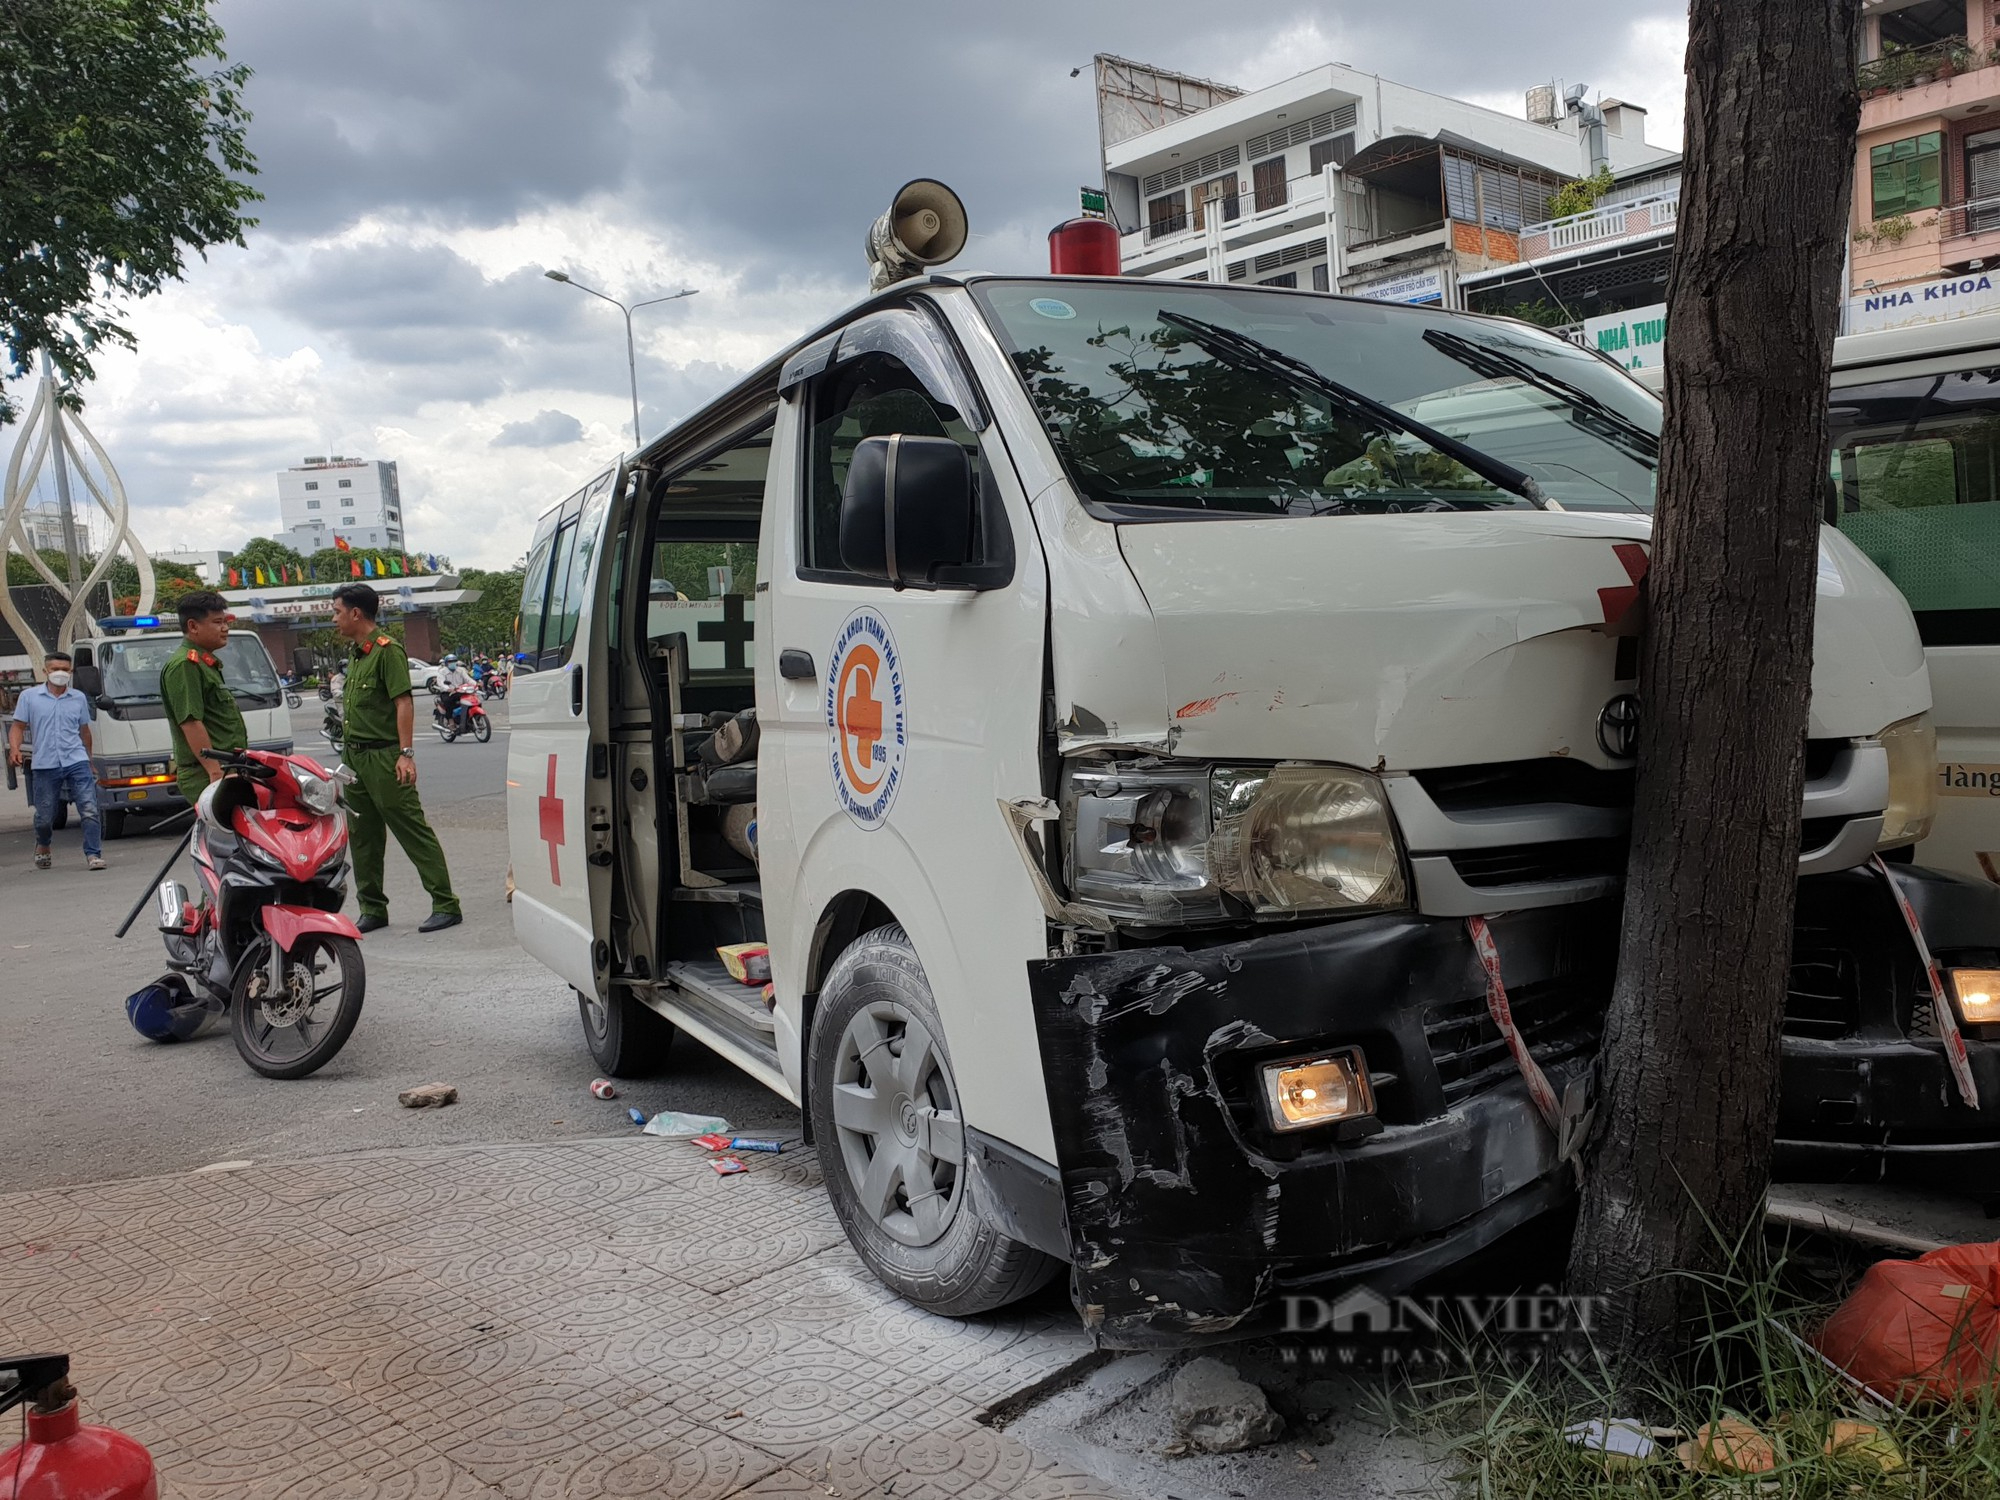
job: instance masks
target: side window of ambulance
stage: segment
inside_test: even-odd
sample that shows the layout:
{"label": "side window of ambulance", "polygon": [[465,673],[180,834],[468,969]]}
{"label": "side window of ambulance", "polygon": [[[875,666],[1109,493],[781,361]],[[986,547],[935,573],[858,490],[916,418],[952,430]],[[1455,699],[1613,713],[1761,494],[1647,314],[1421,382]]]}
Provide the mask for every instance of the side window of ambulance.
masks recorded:
{"label": "side window of ambulance", "polygon": [[516,648],[516,671],[537,670],[554,540],[551,528],[540,533],[534,541],[526,567],[518,620],[518,638]]}
{"label": "side window of ambulance", "polygon": [[[578,524],[572,518],[560,527],[554,540],[549,567],[549,586],[535,662],[538,669],[547,670],[561,665],[568,636],[564,635],[565,593],[570,575]],[[569,620],[569,632],[574,633],[574,617]]]}
{"label": "side window of ambulance", "polygon": [[890,354],[871,353],[844,364],[822,378],[813,394],[804,521],[802,576],[849,582],[861,581],[842,562],[839,549],[839,514],[846,472],[857,444],[865,437],[900,434],[950,438],[967,450],[976,488],[983,480],[978,439],[956,409],[929,393],[908,366]]}

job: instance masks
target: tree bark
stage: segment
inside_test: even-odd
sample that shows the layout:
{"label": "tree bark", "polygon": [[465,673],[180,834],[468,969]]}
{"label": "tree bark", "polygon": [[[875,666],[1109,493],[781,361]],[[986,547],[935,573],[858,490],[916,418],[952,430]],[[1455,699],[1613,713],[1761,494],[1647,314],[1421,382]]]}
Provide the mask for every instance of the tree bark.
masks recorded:
{"label": "tree bark", "polygon": [[1795,901],[1818,541],[1827,471],[1826,405],[1855,154],[1858,0],[1691,0],[1684,166],[1678,236],[1668,293],[1665,418],[1640,678],[1644,706],[1620,959],[1603,1048],[1603,1077],[1570,1269],[1571,1290],[1601,1295],[1600,1346],[1612,1359],[1653,1365],[1690,1347],[1701,1303],[1696,1283],[1674,1271],[1715,1269],[1726,1259],[1726,1244],[1761,1212],[1776,1121],[1781,1026]]}

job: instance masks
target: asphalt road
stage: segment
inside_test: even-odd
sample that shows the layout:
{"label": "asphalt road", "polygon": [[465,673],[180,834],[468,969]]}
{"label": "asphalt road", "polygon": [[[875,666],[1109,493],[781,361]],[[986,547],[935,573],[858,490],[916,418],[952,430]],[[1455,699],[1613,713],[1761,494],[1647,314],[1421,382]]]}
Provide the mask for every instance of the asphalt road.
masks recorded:
{"label": "asphalt road", "polygon": [[[86,872],[75,825],[56,835],[56,869],[33,870],[31,828],[22,794],[0,796],[0,1191],[148,1175],[236,1159],[267,1160],[382,1147],[472,1141],[532,1141],[633,1133],[625,1108],[673,1108],[723,1115],[742,1131],[799,1138],[797,1112],[696,1043],[681,1039],[661,1077],[620,1083],[621,1099],[601,1102],[587,1093],[595,1069],[584,1045],[572,992],[515,946],[505,897],[505,706],[495,704],[497,726],[489,745],[417,735],[420,788],[442,840],[466,914],[464,925],[430,936],[414,930],[429,908],[408,864],[392,843],[387,865],[392,925],[365,940],[369,991],[361,1021],[343,1053],[312,1079],[274,1083],[249,1071],[223,1028],[177,1047],[149,1043],[130,1030],[123,998],[162,972],[161,949],[144,913],[122,942],[110,935],[153,878],[173,839],[145,832],[106,845],[109,873]],[[457,1084],[461,1102],[440,1111],[403,1111],[395,1095],[430,1080]],[[320,751],[318,701],[310,696],[293,716],[297,746]]]}

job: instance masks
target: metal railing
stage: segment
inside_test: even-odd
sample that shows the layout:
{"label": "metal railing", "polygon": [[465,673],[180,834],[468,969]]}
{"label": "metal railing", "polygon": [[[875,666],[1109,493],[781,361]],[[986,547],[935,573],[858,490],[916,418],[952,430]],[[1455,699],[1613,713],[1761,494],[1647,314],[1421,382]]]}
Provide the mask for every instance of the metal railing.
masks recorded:
{"label": "metal railing", "polygon": [[1948,240],[2000,229],[2000,196],[1990,196],[1943,206],[1938,210],[1939,238]]}
{"label": "metal railing", "polygon": [[1631,237],[1674,226],[1677,222],[1679,194],[1677,190],[1626,202],[1601,205],[1585,212],[1525,226],[1520,231],[1522,259],[1531,260],[1562,251]]}
{"label": "metal railing", "polygon": [[1961,34],[1917,47],[1899,47],[1892,44],[1877,58],[1861,64],[1857,72],[1857,86],[1865,92],[1877,90],[1897,91],[1986,66],[1993,60],[1992,52],[1985,47],[1975,48]]}

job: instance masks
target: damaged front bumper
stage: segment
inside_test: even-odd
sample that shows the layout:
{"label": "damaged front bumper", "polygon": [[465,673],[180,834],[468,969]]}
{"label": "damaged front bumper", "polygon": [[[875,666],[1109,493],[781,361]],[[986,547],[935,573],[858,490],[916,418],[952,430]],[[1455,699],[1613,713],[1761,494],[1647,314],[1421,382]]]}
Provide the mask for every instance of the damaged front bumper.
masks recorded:
{"label": "damaged front bumper", "polygon": [[[1204,947],[1137,947],[1030,963],[1029,978],[1058,1153],[1062,1211],[1077,1308],[1111,1343],[1132,1346],[1242,1334],[1273,1320],[1286,1295],[1335,1297],[1359,1285],[1392,1297],[1566,1200],[1575,1182],[1486,1009],[1484,976],[1462,921],[1395,913]],[[1801,879],[1783,1052],[1777,1174],[1781,1180],[1895,1177],[1963,1188],[2000,1180],[2000,1042],[1966,1039],[1983,1110],[1972,1110],[1954,1091],[1918,954],[1878,871],[1863,869]],[[1515,1023],[1558,1097],[1591,1069],[1614,976],[1620,912],[1615,898],[1490,918]],[[1257,1072],[1262,1063],[1353,1048],[1364,1054],[1381,1130],[1341,1140],[1339,1127],[1280,1134],[1267,1121]],[[1941,966],[2000,967],[2000,890],[1909,866],[1892,868]]]}
{"label": "damaged front bumper", "polygon": [[[1031,963],[1030,982],[1056,1136],[1076,1302],[1085,1319],[1113,1343],[1138,1346],[1249,1331],[1288,1294],[1334,1295],[1356,1283],[1391,1296],[1563,1201],[1574,1183],[1485,1010],[1485,979],[1462,922],[1398,913],[1201,948],[1153,947]],[[1595,902],[1493,918],[1516,1022],[1558,1094],[1590,1067],[1613,977],[1617,907]],[[1256,1082],[1259,1064],[1299,1053],[1353,1047],[1363,1052],[1375,1091],[1380,1133],[1342,1141],[1331,1128],[1284,1135],[1269,1128]]]}
{"label": "damaged front bumper", "polygon": [[[1974,1192],[2000,1185],[2000,1041],[1967,1033],[1966,1048],[1980,1109],[1962,1099],[1947,1063],[1936,1007],[1950,1001],[1933,995],[1914,944],[1875,870],[1859,869],[1800,881],[1786,1030],[1775,1175],[1789,1181],[1893,1181]],[[2000,887],[1917,866],[1889,866],[1891,875],[1912,907],[1939,968],[2000,966]]]}

